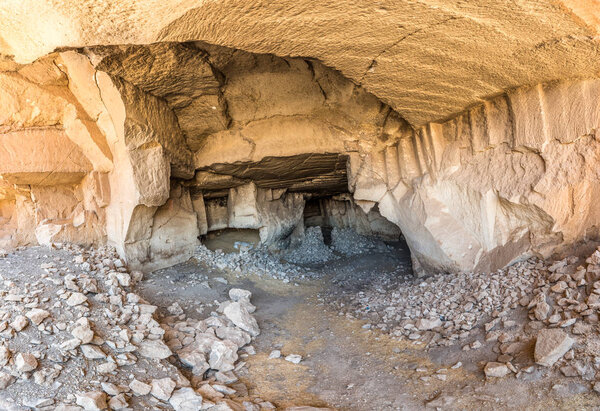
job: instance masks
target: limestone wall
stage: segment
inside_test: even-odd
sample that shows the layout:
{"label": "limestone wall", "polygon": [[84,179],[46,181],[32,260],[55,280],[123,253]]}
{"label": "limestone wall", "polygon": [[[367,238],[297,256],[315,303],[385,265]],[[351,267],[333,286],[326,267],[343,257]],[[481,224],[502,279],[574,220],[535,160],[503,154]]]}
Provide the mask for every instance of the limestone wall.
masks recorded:
{"label": "limestone wall", "polygon": [[[597,204],[600,106],[600,80],[566,80],[513,89],[444,121],[413,128],[393,109],[339,73],[314,60],[257,55],[201,43],[97,48],[53,53],[29,65],[10,65],[0,69],[0,247],[63,241],[112,244],[132,266],[151,269],[180,262],[191,255],[201,234],[224,227],[260,229],[262,242],[271,243],[287,236],[301,220],[305,193],[317,192],[334,195],[347,190],[366,215],[376,206],[383,217],[400,228],[408,243],[418,270],[492,270],[533,254],[545,256],[582,240],[598,238],[600,210]],[[228,199],[219,206],[217,198]]]}

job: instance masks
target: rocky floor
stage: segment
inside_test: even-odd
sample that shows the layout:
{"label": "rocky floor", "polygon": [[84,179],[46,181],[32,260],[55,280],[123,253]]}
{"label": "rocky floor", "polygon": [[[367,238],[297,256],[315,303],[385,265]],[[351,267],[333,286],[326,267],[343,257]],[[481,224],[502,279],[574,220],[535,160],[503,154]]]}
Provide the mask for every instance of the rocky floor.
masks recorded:
{"label": "rocky floor", "polygon": [[344,252],[339,238],[327,251],[333,258],[297,266],[263,250],[239,254],[223,254],[200,247],[196,259],[143,276],[127,270],[109,249],[83,250],[73,246],[54,249],[35,247],[0,256],[1,293],[0,352],[0,409],[212,409],[216,410],[307,409],[313,407],[347,410],[482,409],[600,409],[600,350],[597,309],[600,305],[600,252],[590,248],[585,257],[551,261],[527,260],[495,273],[412,278],[407,250],[400,244],[366,246],[367,253]]}

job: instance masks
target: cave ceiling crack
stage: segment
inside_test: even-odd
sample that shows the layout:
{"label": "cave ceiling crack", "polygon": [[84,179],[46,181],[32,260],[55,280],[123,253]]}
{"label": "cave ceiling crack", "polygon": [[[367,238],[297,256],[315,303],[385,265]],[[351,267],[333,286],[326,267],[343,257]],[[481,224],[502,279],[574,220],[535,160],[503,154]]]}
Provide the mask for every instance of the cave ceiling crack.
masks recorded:
{"label": "cave ceiling crack", "polygon": [[358,84],[362,86],[363,82],[366,78],[368,74],[377,64],[377,60],[383,55],[398,45],[405,40],[421,32],[446,23],[450,21],[461,19],[463,17],[456,16],[452,16],[445,19],[427,26],[419,28],[411,32],[406,34],[400,38],[390,45],[385,48],[377,54],[372,58],[371,62],[362,75],[359,80]]}

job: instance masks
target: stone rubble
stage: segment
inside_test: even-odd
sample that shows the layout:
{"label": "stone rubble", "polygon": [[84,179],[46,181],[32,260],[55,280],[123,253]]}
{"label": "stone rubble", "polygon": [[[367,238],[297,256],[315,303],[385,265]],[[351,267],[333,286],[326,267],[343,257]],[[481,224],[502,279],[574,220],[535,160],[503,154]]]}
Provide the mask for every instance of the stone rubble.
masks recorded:
{"label": "stone rubble", "polygon": [[[270,409],[273,405],[259,398],[250,398],[235,373],[243,368],[245,363],[239,360],[239,349],[246,356],[256,352],[250,344],[261,330],[251,313],[255,311],[250,291],[232,288],[229,293],[231,300],[220,303],[223,309],[200,321],[187,318],[178,303],[162,308],[150,304],[134,292],[135,283],[141,280],[141,273],[130,272],[113,250],[107,247],[85,250],[77,246],[55,245],[55,249],[29,248],[6,256],[0,263],[0,329],[0,397],[9,399],[15,406],[50,407],[57,410],[154,409],[201,410]],[[27,269],[29,276],[23,275],[21,263],[28,261],[38,265]],[[209,398],[201,393],[212,391],[219,393]]]}
{"label": "stone rubble", "polygon": [[[595,390],[597,385],[594,381],[600,377],[600,350],[597,343],[600,320],[600,247],[587,258],[570,256],[558,261],[526,260],[493,273],[471,273],[449,276],[441,274],[419,279],[398,279],[394,286],[343,293],[321,297],[322,304],[333,304],[343,316],[370,321],[361,327],[367,332],[378,329],[399,340],[405,340],[417,345],[423,345],[429,350],[458,344],[466,351],[486,348],[498,357],[479,363],[484,375],[489,378],[507,378],[511,375],[522,380],[536,369],[549,369],[550,375],[581,379],[578,390]],[[420,377],[421,383],[429,384],[433,376]],[[557,390],[569,392],[570,388],[563,388]]]}
{"label": "stone rubble", "polygon": [[225,253],[221,250],[211,251],[203,245],[197,247],[195,257],[214,269],[231,271],[238,276],[252,274],[281,280],[286,283],[294,281],[318,278],[318,275],[313,268],[343,257],[348,257],[368,253],[391,253],[394,249],[382,241],[357,234],[353,229],[348,228],[344,229],[334,228],[332,232],[332,243],[331,247],[325,244],[321,227],[307,227],[299,245],[278,252],[264,247],[258,247],[236,253]]}

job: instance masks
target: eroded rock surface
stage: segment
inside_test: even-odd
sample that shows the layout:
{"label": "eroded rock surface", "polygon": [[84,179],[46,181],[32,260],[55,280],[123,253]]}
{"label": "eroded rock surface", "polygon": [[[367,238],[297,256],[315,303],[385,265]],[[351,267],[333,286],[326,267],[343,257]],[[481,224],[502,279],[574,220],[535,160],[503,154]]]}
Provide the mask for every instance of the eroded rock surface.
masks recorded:
{"label": "eroded rock surface", "polygon": [[0,156],[5,156],[0,171],[0,246],[8,248],[20,245],[71,242],[83,244],[112,244],[131,266],[150,270],[178,263],[192,256],[202,234],[229,228],[259,230],[262,244],[283,247],[304,229],[302,220],[310,201],[318,198],[328,225],[353,228],[362,234],[396,238],[402,233],[411,249],[415,272],[494,270],[530,255],[546,257],[581,241],[598,238],[600,212],[594,200],[598,185],[598,80],[573,79],[519,87],[493,97],[446,121],[418,124],[399,109],[314,59],[275,57],[195,42],[124,46],[100,46],[53,53],[27,65],[5,63],[0,74],[3,83]]}

